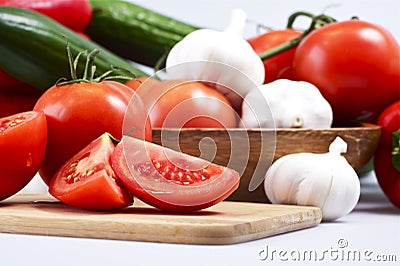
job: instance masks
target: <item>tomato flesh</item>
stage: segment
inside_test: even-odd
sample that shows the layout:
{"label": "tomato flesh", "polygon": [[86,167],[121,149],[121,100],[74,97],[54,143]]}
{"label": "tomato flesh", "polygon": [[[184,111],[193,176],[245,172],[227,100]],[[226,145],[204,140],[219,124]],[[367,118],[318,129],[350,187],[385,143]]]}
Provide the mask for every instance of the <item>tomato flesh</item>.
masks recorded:
{"label": "tomato flesh", "polygon": [[45,116],[43,112],[29,111],[2,118],[0,120],[0,201],[11,196],[23,188],[32,179],[39,169],[44,157],[46,147],[47,135],[47,125]]}
{"label": "tomato flesh", "polygon": [[[207,180],[211,177],[210,169],[206,169],[208,168],[193,171],[187,170],[181,167],[175,165],[167,160],[160,160],[152,159],[150,163],[148,162],[144,164],[135,166],[135,170],[144,175],[147,174],[152,174],[147,172],[147,169],[154,167],[158,173],[166,179],[174,182],[181,185],[188,185]],[[211,169],[214,173],[217,172],[216,169]]]}
{"label": "tomato flesh", "polygon": [[123,184],[137,197],[143,201],[157,208],[169,211],[184,212],[195,211],[209,207],[218,203],[225,199],[236,190],[239,184],[239,174],[234,170],[218,165],[209,162],[205,160],[175,151],[158,145],[133,138],[124,136],[121,141],[116,147],[112,159],[112,166]]}
{"label": "tomato flesh", "polygon": [[119,209],[131,205],[134,199],[127,190],[118,184],[118,179],[113,170],[110,164],[112,154],[114,150],[114,146],[108,134],[103,134],[79,152],[63,165],[52,180],[49,187],[49,193],[61,201],[71,206],[88,210],[103,211]]}

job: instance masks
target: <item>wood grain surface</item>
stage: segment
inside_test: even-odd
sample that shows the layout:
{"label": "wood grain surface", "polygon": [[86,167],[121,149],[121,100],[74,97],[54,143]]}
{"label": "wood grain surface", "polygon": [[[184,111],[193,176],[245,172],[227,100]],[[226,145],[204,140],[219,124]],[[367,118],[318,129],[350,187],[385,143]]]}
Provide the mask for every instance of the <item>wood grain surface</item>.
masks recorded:
{"label": "wood grain surface", "polygon": [[221,165],[228,166],[238,171],[241,175],[241,182],[239,187],[228,200],[258,202],[268,202],[262,184],[254,190],[249,188],[251,180],[263,180],[265,174],[272,162],[283,156],[288,154],[302,152],[323,153],[327,152],[330,144],[338,135],[348,143],[348,150],[344,156],[357,172],[372,158],[378,144],[380,135],[380,127],[372,124],[362,124],[357,127],[322,129],[209,129],[193,129],[189,128],[175,129],[153,129],[153,142],[193,155],[202,157]]}
{"label": "wood grain surface", "polygon": [[116,212],[89,212],[70,207],[58,202],[46,195],[18,194],[0,203],[0,232],[10,233],[89,238],[158,242],[192,244],[233,244],[263,238],[274,235],[319,225],[322,216],[319,208],[309,207],[255,203],[231,202],[223,202],[207,209],[190,214],[180,214],[163,212],[138,201],[132,206]]}

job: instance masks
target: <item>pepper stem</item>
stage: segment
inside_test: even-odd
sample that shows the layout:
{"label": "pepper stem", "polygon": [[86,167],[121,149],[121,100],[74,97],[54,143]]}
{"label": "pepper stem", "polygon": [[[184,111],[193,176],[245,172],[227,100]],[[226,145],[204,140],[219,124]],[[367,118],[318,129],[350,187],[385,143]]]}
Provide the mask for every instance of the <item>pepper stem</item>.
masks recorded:
{"label": "pepper stem", "polygon": [[392,133],[392,165],[396,170],[400,172],[400,129]]}

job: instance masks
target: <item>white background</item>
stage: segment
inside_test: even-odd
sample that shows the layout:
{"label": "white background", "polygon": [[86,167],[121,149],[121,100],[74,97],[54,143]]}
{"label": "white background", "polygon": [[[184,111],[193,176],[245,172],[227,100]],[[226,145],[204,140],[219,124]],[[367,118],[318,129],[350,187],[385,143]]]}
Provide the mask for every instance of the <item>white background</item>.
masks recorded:
{"label": "white background", "polygon": [[[242,9],[247,13],[249,20],[258,22],[276,29],[285,28],[288,16],[297,11],[307,11],[317,15],[323,12],[337,19],[338,21],[350,19],[351,17],[356,16],[363,20],[378,24],[384,27],[391,32],[399,41],[400,37],[400,2],[396,0],[331,0],[327,1],[315,0],[231,0],[198,0],[194,1],[176,0],[139,0],[135,1],[131,0],[131,2],[137,3],[162,13],[190,23],[195,25],[217,29],[224,29],[229,20],[230,10],[237,7]],[[254,36],[255,32],[254,25],[249,24],[244,37],[249,37]]]}
{"label": "white background", "polygon": [[[338,239],[345,239],[352,249],[364,250],[368,249],[376,254],[397,254],[397,264],[400,260],[400,211],[388,202],[378,187],[373,172],[362,179],[362,192],[360,202],[352,213],[333,223],[325,223],[313,228],[267,238],[237,245],[217,246],[178,245],[120,241],[81,239],[4,234],[0,234],[0,265],[97,265],[175,265],[270,265],[274,263],[281,265],[309,265],[311,262],[302,262],[261,261],[258,256],[259,252],[267,246],[271,249],[292,250],[314,249],[321,252],[325,249],[338,248]],[[291,13],[301,10],[318,14],[324,11],[339,20],[348,19],[353,16],[381,25],[391,32],[400,41],[400,2],[396,0],[354,0],[350,1],[292,0],[237,0],[227,1],[198,0],[194,1],[172,0],[168,1],[158,0],[143,1],[133,1],[160,12],[191,23],[195,25],[219,29],[223,29],[229,20],[230,9],[238,7],[244,9],[251,20],[278,29],[285,27],[287,18]],[[31,192],[42,192],[46,189],[37,177],[24,191]],[[361,263],[324,260],[326,264],[364,265],[365,261]],[[255,24],[249,23],[246,29],[245,38],[255,35]],[[395,265],[390,263],[382,263],[382,265]]]}

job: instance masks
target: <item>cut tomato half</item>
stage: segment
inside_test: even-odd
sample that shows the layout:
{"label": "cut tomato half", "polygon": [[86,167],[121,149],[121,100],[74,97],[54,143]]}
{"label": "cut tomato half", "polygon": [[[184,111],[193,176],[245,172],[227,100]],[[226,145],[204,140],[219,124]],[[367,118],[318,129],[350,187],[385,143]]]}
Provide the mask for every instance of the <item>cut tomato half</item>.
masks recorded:
{"label": "cut tomato half", "polygon": [[133,196],[123,187],[119,186],[118,179],[113,170],[110,163],[113,152],[115,147],[109,135],[105,133],[96,139],[69,160],[59,169],[53,178],[49,186],[49,193],[59,200],[71,206],[83,209],[99,211],[116,210],[131,205],[133,201]]}
{"label": "cut tomato half", "polygon": [[127,136],[124,136],[121,141],[116,147],[112,159],[112,166],[123,184],[138,198],[147,203],[157,208],[170,211],[185,212],[195,211],[209,207],[218,203],[225,199],[235,191],[238,187],[240,178],[239,173],[234,170],[215,164],[209,162],[203,159],[178,152],[158,145]]}
{"label": "cut tomato half", "polygon": [[26,186],[35,175],[39,169],[42,163],[46,149],[47,133],[47,125],[46,118],[43,112],[29,111],[16,114],[11,116],[0,118],[0,201],[13,195]]}

